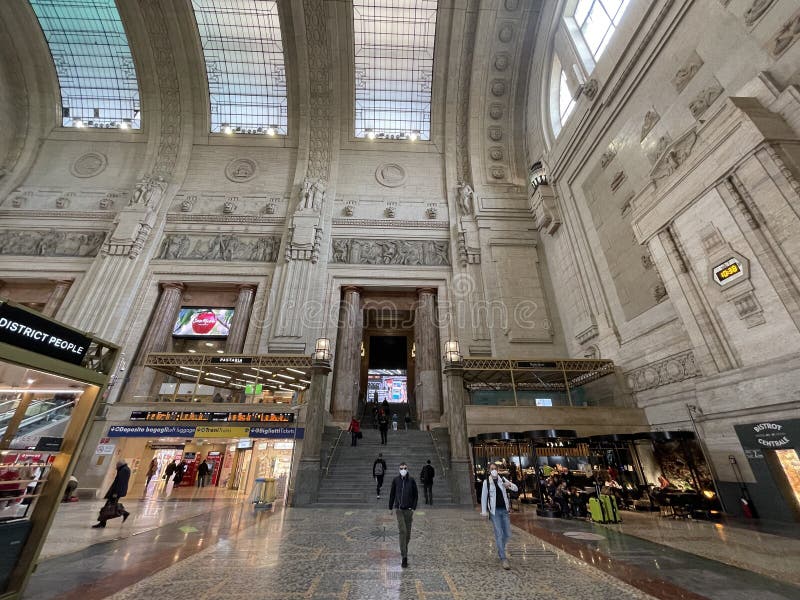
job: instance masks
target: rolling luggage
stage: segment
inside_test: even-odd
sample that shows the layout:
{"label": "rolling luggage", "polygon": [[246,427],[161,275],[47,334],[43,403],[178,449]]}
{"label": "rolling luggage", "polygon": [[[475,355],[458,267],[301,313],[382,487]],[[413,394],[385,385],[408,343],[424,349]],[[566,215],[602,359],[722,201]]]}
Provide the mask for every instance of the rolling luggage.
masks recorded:
{"label": "rolling luggage", "polygon": [[600,523],[619,523],[620,521],[617,509],[616,498],[613,496],[602,494],[595,498],[590,498],[589,503],[590,514],[592,521]]}

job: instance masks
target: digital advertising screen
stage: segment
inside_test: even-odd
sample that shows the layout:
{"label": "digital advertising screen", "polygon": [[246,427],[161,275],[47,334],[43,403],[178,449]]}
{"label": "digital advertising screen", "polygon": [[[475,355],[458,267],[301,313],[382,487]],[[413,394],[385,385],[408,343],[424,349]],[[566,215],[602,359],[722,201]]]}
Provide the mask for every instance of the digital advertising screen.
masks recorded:
{"label": "digital advertising screen", "polygon": [[173,329],[173,337],[186,338],[223,338],[228,336],[234,311],[234,308],[187,308],[183,307],[180,311]]}
{"label": "digital advertising screen", "polygon": [[403,403],[408,401],[407,386],[407,376],[405,370],[395,369],[370,369],[368,372],[368,400],[373,402],[377,391],[378,402],[382,402],[386,400],[391,403]]}

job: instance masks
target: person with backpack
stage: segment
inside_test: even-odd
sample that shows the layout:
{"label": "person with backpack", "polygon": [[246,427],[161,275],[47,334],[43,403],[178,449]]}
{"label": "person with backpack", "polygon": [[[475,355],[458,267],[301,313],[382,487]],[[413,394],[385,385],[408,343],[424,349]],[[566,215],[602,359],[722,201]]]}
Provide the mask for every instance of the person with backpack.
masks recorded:
{"label": "person with backpack", "polygon": [[426,504],[432,505],[433,503],[432,491],[435,474],[435,470],[428,459],[426,464],[422,469],[420,476],[420,480],[423,485],[425,501]]}
{"label": "person with backpack", "polygon": [[389,423],[385,410],[381,410],[379,415],[378,424],[381,437],[381,445],[387,445],[387,438]]}
{"label": "person with backpack", "polygon": [[376,493],[377,499],[380,499],[380,493],[383,482],[385,472],[387,467],[386,463],[382,457],[382,453],[378,453],[378,458],[374,461],[372,471],[374,477],[375,477],[377,485]]}

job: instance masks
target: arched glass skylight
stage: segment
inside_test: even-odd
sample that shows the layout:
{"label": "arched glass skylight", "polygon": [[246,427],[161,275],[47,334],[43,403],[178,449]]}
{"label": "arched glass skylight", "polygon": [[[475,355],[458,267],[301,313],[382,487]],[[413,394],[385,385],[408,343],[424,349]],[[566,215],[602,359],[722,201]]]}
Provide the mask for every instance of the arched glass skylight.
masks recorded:
{"label": "arched glass skylight", "polygon": [[435,36],[437,11],[437,0],[353,0],[355,92],[355,136],[361,138],[429,140]]}
{"label": "arched glass skylight", "polygon": [[563,124],[572,111],[575,105],[575,101],[571,94],[568,86],[566,74],[562,69],[560,73],[558,95],[559,93],[559,112],[560,122]]}
{"label": "arched glass skylight", "polygon": [[288,129],[287,108],[287,89],[283,47],[277,3],[273,0],[192,0],[194,11],[205,59],[211,108],[211,132],[285,135]]}
{"label": "arched glass skylight", "polygon": [[68,127],[130,128],[139,129],[141,125],[138,82],[132,56],[115,0],[30,0],[52,54],[61,92],[62,125]]}
{"label": "arched glass skylight", "polygon": [[568,17],[574,20],[575,25],[579,31],[589,51],[596,61],[606,48],[631,0],[577,0],[574,10]]}

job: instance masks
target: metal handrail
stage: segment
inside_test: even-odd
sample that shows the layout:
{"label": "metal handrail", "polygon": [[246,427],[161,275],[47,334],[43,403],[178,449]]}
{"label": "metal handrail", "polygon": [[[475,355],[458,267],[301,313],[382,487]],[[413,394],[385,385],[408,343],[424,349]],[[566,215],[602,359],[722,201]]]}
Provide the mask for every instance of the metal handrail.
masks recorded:
{"label": "metal handrail", "polygon": [[443,473],[443,476],[446,480],[447,474],[448,469],[444,462],[443,458],[439,450],[437,440],[433,430],[430,430],[429,433],[432,439],[433,445]]}
{"label": "metal handrail", "polygon": [[335,442],[328,457],[325,467],[325,477],[327,477],[329,473],[329,469],[336,450],[338,448],[339,442],[344,431],[340,429]]}

